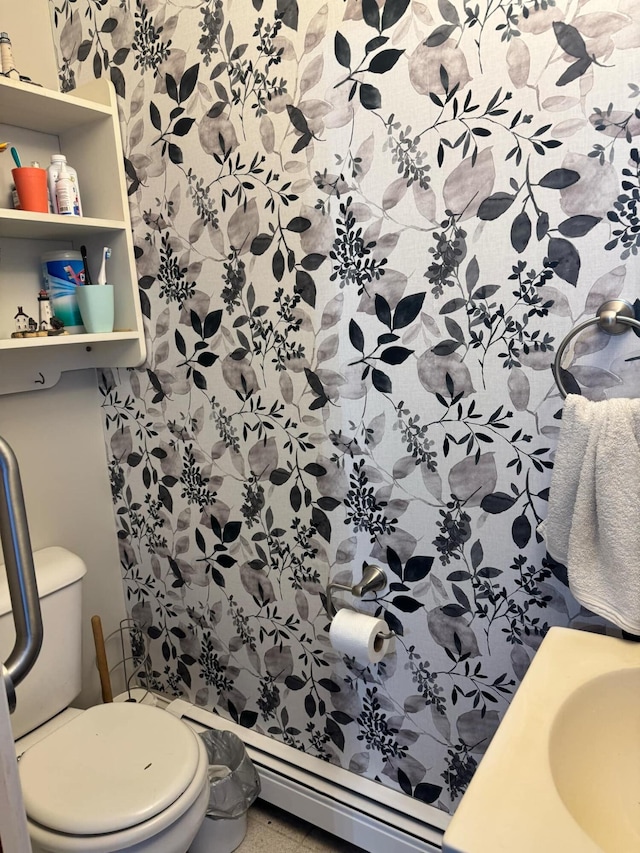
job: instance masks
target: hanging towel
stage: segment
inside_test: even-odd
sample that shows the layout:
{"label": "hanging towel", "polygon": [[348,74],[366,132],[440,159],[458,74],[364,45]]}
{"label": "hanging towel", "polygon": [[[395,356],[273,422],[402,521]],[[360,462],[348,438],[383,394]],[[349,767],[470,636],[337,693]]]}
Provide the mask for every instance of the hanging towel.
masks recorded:
{"label": "hanging towel", "polygon": [[640,635],[640,401],[621,398],[595,402],[570,394],[566,398],[551,484],[548,516],[537,529],[545,539],[548,552],[554,559],[567,567],[569,584],[572,594],[584,607],[604,617],[631,634]]}

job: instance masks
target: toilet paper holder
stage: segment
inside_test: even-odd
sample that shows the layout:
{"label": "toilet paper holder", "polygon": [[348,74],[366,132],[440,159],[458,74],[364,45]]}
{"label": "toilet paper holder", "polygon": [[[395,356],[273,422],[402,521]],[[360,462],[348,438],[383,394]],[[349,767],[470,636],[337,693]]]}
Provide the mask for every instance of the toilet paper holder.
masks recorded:
{"label": "toilet paper holder", "polygon": [[[329,582],[326,589],[326,610],[330,620],[336,615],[336,609],[333,600],[333,590],[339,590],[346,591],[359,598],[363,598],[366,593],[382,591],[387,584],[387,577],[385,572],[378,566],[372,564],[364,566],[362,578],[359,582],[352,586],[334,581]],[[378,635],[383,639],[390,639],[396,634],[392,631]]]}

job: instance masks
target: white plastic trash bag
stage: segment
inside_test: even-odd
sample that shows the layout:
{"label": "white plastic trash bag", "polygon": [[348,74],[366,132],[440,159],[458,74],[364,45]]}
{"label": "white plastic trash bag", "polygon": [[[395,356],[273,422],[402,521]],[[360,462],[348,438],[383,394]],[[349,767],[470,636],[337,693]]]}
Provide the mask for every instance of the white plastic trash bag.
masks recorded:
{"label": "white plastic trash bag", "polygon": [[236,818],[244,814],[259,795],[261,787],[258,774],[240,738],[228,731],[209,730],[200,734],[206,748],[209,760],[209,778],[210,792],[207,816],[215,818]]}

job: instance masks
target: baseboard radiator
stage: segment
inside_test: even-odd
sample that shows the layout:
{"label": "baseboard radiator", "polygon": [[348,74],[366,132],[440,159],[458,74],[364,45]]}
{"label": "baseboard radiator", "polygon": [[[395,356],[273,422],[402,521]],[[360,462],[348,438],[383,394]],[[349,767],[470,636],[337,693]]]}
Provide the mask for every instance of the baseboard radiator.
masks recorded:
{"label": "baseboard radiator", "polygon": [[372,853],[435,853],[442,849],[442,837],[450,818],[440,810],[335,766],[232,722],[183,700],[172,700],[156,697],[159,703],[174,715],[187,721],[196,729],[216,728],[234,732],[241,738],[260,775],[262,786],[262,799]]}

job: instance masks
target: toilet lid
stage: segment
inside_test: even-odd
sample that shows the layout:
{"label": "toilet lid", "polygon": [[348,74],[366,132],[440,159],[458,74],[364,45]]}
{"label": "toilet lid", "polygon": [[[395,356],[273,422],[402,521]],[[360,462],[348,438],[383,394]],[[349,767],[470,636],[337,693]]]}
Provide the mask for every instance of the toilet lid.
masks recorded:
{"label": "toilet lid", "polygon": [[182,795],[195,776],[199,755],[197,736],[186,724],[161,709],[141,704],[114,703],[90,708],[26,751],[18,762],[26,812],[30,819],[50,829],[74,835],[102,834],[128,828],[150,819],[161,812]]}

